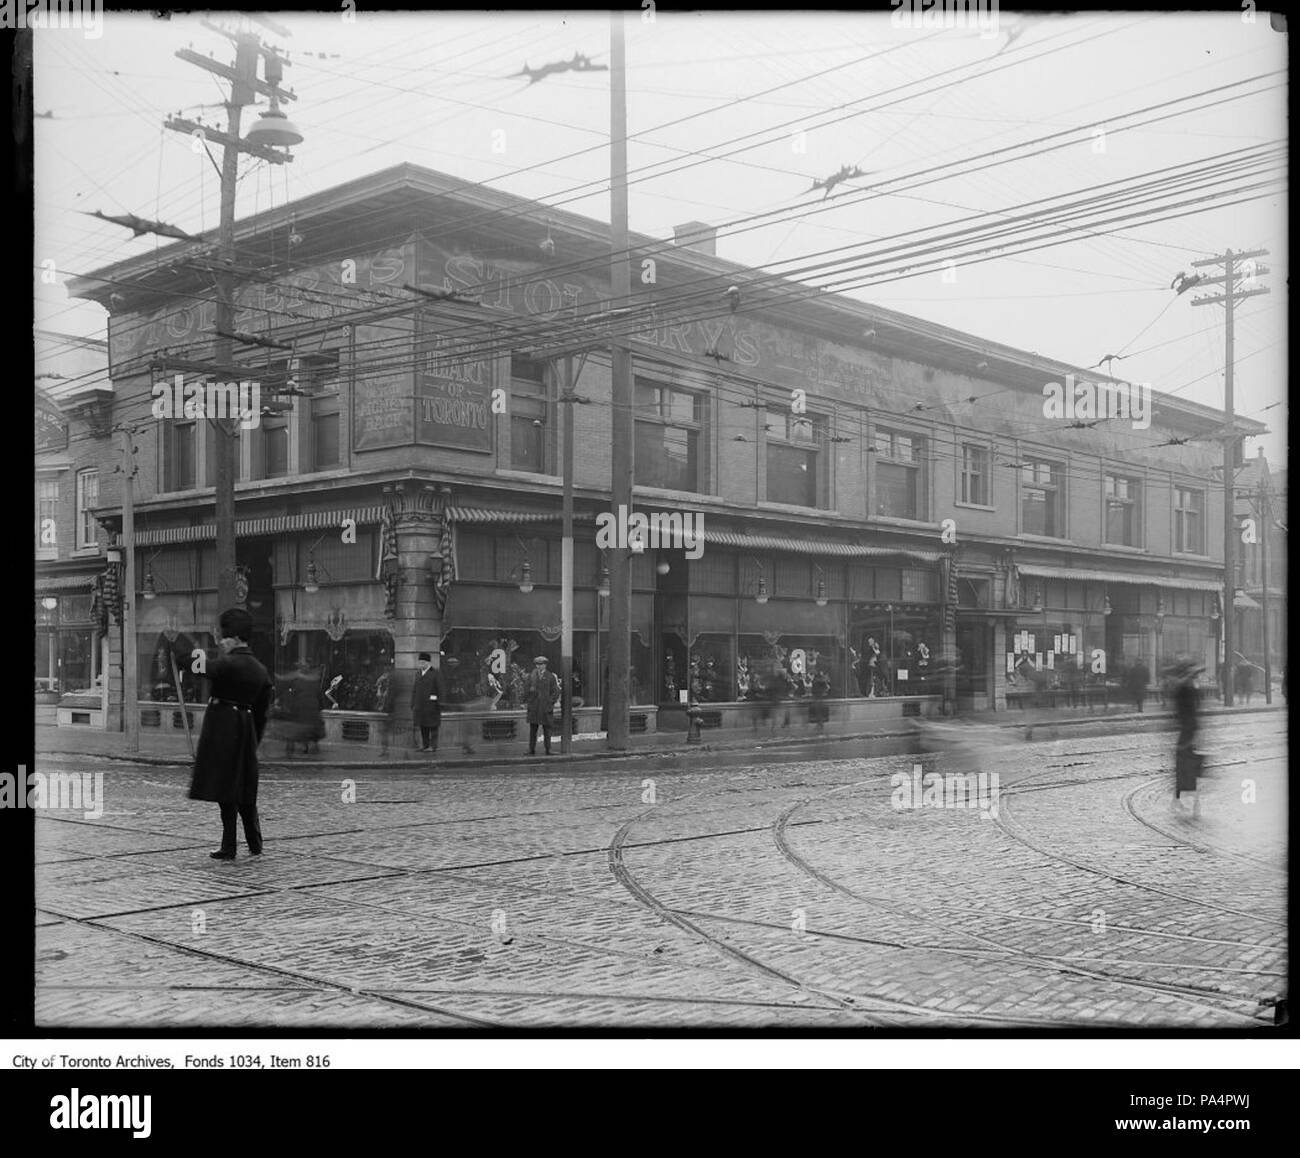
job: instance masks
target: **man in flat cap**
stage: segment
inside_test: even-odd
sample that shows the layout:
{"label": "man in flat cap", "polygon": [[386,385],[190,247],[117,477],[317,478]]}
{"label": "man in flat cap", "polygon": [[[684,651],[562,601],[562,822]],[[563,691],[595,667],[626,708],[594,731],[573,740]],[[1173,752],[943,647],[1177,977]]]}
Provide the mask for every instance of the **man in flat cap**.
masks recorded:
{"label": "man in flat cap", "polygon": [[413,724],[420,729],[421,741],[419,751],[436,752],[441,718],[441,706],[444,692],[439,672],[432,667],[431,656],[429,652],[420,652],[418,658],[419,672],[412,688],[411,705]]}
{"label": "man in flat cap", "polygon": [[555,707],[561,696],[561,688],[559,678],[549,670],[547,657],[541,655],[534,657],[534,669],[527,678],[525,685],[525,699],[529,729],[529,755],[535,755],[537,732],[540,726],[543,733],[545,754],[551,755],[551,739]]}
{"label": "man in flat cap", "polygon": [[252,618],[244,609],[233,608],[222,613],[219,623],[221,657],[208,660],[205,673],[211,682],[211,697],[205,713],[196,756],[189,798],[219,803],[223,827],[221,850],[209,855],[218,860],[236,859],[236,816],[241,819],[250,855],[261,855],[263,843],[256,807],[259,771],[256,751],[264,733],[275,682],[249,649]]}

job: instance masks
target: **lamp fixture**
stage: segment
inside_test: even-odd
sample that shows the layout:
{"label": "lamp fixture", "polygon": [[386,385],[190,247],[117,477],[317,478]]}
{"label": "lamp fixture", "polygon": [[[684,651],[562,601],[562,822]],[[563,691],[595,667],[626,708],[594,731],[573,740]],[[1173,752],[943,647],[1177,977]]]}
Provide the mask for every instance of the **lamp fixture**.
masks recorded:
{"label": "lamp fixture", "polygon": [[58,605],[58,601],[57,597],[51,596],[46,596],[41,599],[41,607],[47,611],[52,611],[56,609]]}
{"label": "lamp fixture", "polygon": [[1112,614],[1112,606],[1107,592],[1104,597],[1103,612],[1106,617]]}
{"label": "lamp fixture", "polygon": [[[322,534],[309,546],[305,580],[302,588],[306,593],[313,594],[320,590],[319,575],[319,570],[324,569],[322,564],[319,568],[314,557],[314,550],[325,540],[326,534]],[[325,569],[327,575],[329,569]]]}
{"label": "lamp fixture", "polygon": [[156,598],[156,589],[154,576],[151,565],[147,565],[143,586],[143,598],[147,600],[152,600]]}
{"label": "lamp fixture", "polygon": [[825,579],[825,573],[820,565],[813,563],[814,569],[817,575],[815,605],[819,607],[824,607],[828,604],[827,587]]}
{"label": "lamp fixture", "polygon": [[265,68],[266,83],[271,87],[270,108],[250,128],[245,137],[248,142],[256,145],[285,147],[300,144],[304,139],[302,134],[280,109],[277,87],[283,77],[283,64],[276,55],[272,54],[267,57]]}
{"label": "lamp fixture", "polygon": [[1043,591],[1041,585],[1035,588],[1035,597],[1032,609],[1033,613],[1042,613],[1045,609],[1043,599]]}
{"label": "lamp fixture", "polygon": [[599,598],[608,598],[610,595],[610,576],[608,567],[602,565],[600,572],[599,582],[597,591]]}
{"label": "lamp fixture", "polygon": [[123,559],[122,547],[110,547],[106,549],[106,562],[112,564],[120,564]]}
{"label": "lamp fixture", "polygon": [[1157,620],[1162,622],[1165,617],[1166,613],[1165,603],[1162,596],[1158,596],[1157,606],[1155,613]]}
{"label": "lamp fixture", "polygon": [[519,589],[521,593],[528,594],[532,592],[534,588],[531,572],[531,563],[526,559],[521,565],[520,570],[520,576]]}
{"label": "lamp fixture", "polygon": [[656,573],[662,576],[670,573],[671,568],[669,562],[661,556],[656,565]]}
{"label": "lamp fixture", "polygon": [[1220,617],[1220,597],[1216,592],[1213,596],[1210,613],[1211,620],[1217,621]]}
{"label": "lamp fixture", "polygon": [[767,603],[769,598],[765,578],[760,574],[757,583],[757,587],[755,599],[759,605],[763,605]]}

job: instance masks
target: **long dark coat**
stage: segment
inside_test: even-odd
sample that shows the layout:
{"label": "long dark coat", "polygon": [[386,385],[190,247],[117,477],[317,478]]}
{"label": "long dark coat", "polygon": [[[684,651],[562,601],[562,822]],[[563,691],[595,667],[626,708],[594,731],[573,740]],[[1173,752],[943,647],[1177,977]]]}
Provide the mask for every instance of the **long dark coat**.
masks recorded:
{"label": "long dark coat", "polygon": [[527,710],[527,721],[529,725],[553,724],[555,708],[561,697],[561,687],[559,677],[554,673],[548,670],[540,674],[535,671],[528,675],[525,686],[525,703]]}
{"label": "long dark coat", "polygon": [[[267,713],[274,687],[272,677],[246,646],[240,646],[221,658],[210,661],[207,668],[212,697],[226,702],[209,704],[206,710],[196,753],[189,798],[224,803],[255,803],[258,783],[257,747],[266,728]],[[251,705],[247,708],[235,707],[234,703]]]}
{"label": "long dark coat", "polygon": [[413,724],[418,727],[439,728],[441,720],[441,704],[444,697],[444,686],[439,672],[432,667],[422,674],[418,674],[412,688],[411,705]]}
{"label": "long dark coat", "polygon": [[1190,680],[1184,680],[1176,686],[1173,697],[1175,717],[1178,723],[1178,733],[1176,741],[1176,796],[1184,792],[1195,792],[1197,788],[1197,777],[1201,769],[1201,757],[1193,750],[1197,729],[1200,692]]}

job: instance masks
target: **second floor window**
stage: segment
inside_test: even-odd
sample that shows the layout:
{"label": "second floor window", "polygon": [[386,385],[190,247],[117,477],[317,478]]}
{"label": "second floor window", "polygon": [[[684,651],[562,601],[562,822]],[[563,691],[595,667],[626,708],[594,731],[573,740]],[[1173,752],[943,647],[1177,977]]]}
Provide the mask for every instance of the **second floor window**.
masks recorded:
{"label": "second floor window", "polygon": [[1049,537],[1064,537],[1063,503],[1063,468],[1059,463],[1037,460],[1028,460],[1021,467],[1021,533]]}
{"label": "second floor window", "polygon": [[164,434],[164,489],[170,491],[190,490],[197,486],[196,470],[197,456],[197,426],[195,422],[176,422],[172,420],[162,420]]}
{"label": "second floor window", "polygon": [[975,443],[962,443],[961,502],[969,504],[987,506],[991,505],[990,464],[991,455],[988,446]]}
{"label": "second floor window", "polygon": [[924,454],[924,437],[909,433],[878,428],[873,439],[875,484],[875,514],[890,517],[915,519],[924,518],[926,507],[922,466]]}
{"label": "second floor window", "polygon": [[261,462],[255,466],[255,477],[268,479],[288,475],[289,425],[288,417],[283,414],[272,417],[267,416],[261,419]]}
{"label": "second floor window", "polygon": [[59,495],[59,484],[57,479],[37,479],[37,512],[36,543],[37,551],[44,554],[51,554],[57,550],[57,526]]}
{"label": "second floor window", "polygon": [[1105,477],[1105,541],[1112,544],[1132,546],[1141,546],[1141,483],[1138,479],[1108,474]]}
{"label": "second floor window", "polygon": [[701,434],[704,424],[704,400],[700,395],[638,378],[635,382],[635,439],[634,480],[636,485],[701,493],[705,488],[701,460]]}
{"label": "second floor window", "polygon": [[96,546],[97,540],[95,520],[92,511],[99,503],[99,472],[93,469],[80,471],[76,477],[77,533],[77,548],[87,548]]}
{"label": "second floor window", "polygon": [[784,409],[767,411],[766,429],[767,482],[766,501],[809,507],[818,507],[820,462],[824,431],[824,419],[809,415],[795,415]]}
{"label": "second floor window", "polygon": [[341,465],[340,442],[340,414],[339,355],[337,349],[316,355],[305,356],[300,359],[299,384],[305,394],[308,408],[307,452],[303,457],[312,471],[330,470]]}
{"label": "second floor window", "polygon": [[1174,494],[1174,550],[1181,553],[1204,554],[1204,491],[1176,487]]}
{"label": "second floor window", "polygon": [[516,470],[545,473],[545,438],[548,403],[545,362],[516,356],[511,358],[510,431],[511,456],[510,467]]}

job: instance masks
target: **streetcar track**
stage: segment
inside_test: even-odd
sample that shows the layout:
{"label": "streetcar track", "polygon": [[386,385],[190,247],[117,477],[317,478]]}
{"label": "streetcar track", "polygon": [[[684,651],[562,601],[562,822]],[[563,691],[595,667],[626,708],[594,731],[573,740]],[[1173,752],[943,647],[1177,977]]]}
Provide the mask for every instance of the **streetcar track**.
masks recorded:
{"label": "streetcar track", "polygon": [[[96,919],[68,917],[66,919],[80,926],[109,932],[115,935],[164,947],[207,960],[306,982],[318,992],[356,994],[356,989],[343,983],[315,977],[309,974],[277,966],[247,962],[228,955],[170,941],[133,930],[120,929]],[[394,998],[375,996],[376,1000],[400,1007],[435,1013],[464,1022],[468,1025],[486,1029],[508,1028],[500,1023],[442,1008]],[[53,1021],[51,1025],[61,1024]]]}
{"label": "streetcar track", "polygon": [[1239,861],[1285,875],[1287,871],[1285,867],[1212,842],[1200,843],[1156,824],[1137,812],[1134,798],[1142,791],[1166,782],[1164,777],[1152,779],[1145,784],[1138,786],[1124,797],[1123,806],[1130,817],[1146,827],[1182,845],[1204,852]]}
{"label": "streetcar track", "polygon": [[783,856],[802,871],[837,893],[906,918],[922,922],[988,945],[997,952],[996,960],[1013,960],[1050,971],[1066,972],[1111,984],[1148,991],[1162,992],[1195,1007],[1256,1022],[1256,1018],[1227,1006],[1208,1002],[1186,987],[1145,980],[1119,977],[1105,972],[1085,969],[1055,961],[1045,955],[1005,945],[979,933],[952,928],[924,914],[918,914],[889,900],[863,894],[842,884],[816,868],[793,851],[784,837],[784,831],[792,813],[817,798],[810,798],[792,806],[779,816],[772,826],[774,842]]}

